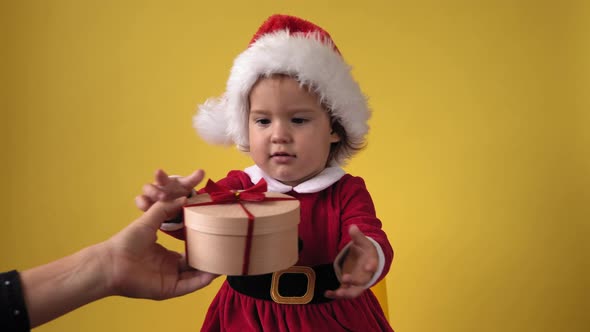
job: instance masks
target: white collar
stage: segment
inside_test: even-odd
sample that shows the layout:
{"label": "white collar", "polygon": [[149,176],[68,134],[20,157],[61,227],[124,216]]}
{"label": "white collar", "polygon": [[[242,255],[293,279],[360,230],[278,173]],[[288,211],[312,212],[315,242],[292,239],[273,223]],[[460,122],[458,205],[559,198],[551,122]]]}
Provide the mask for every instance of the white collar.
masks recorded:
{"label": "white collar", "polygon": [[257,183],[260,179],[264,178],[268,185],[267,190],[270,192],[286,193],[292,190],[298,193],[313,193],[318,192],[330,186],[334,183],[338,181],[341,177],[345,175],[345,171],[339,167],[327,167],[322,172],[310,179],[294,187],[282,183],[263,172],[256,164],[245,169],[244,172],[249,176],[252,183]]}

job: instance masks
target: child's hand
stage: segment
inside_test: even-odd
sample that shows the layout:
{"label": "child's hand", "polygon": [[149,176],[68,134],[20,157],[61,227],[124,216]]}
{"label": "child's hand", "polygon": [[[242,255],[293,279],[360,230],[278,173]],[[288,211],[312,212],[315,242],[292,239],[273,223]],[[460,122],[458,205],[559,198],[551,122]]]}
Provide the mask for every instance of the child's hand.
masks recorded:
{"label": "child's hand", "polygon": [[147,211],[156,201],[170,201],[184,196],[188,196],[196,185],[201,182],[204,176],[204,172],[202,170],[198,170],[185,177],[170,177],[162,170],[160,169],[155,172],[155,180],[153,184],[148,184],[144,185],[142,190],[143,194],[136,197],[135,200],[136,206],[143,211]]}
{"label": "child's hand", "polygon": [[324,296],[334,299],[351,299],[360,295],[365,289],[366,284],[372,279],[378,265],[378,254],[374,245],[359,229],[355,224],[348,229],[352,240],[352,244],[349,248],[342,265],[342,280],[340,288],[333,291],[327,290]]}

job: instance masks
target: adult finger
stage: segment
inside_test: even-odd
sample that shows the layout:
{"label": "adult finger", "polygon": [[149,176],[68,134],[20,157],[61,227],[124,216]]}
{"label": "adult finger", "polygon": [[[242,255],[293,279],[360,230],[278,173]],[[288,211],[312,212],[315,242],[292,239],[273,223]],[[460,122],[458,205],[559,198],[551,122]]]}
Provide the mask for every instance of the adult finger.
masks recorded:
{"label": "adult finger", "polygon": [[184,177],[178,179],[179,183],[185,188],[187,189],[191,189],[198,185],[202,180],[205,174],[203,170],[200,169],[193,172],[193,173],[188,176]]}
{"label": "adult finger", "polygon": [[180,272],[189,271],[194,270],[194,268],[190,267],[188,264],[185,253],[181,253],[179,258],[178,261],[178,268]]}
{"label": "adult finger", "polygon": [[174,296],[179,296],[187,294],[193,292],[206,286],[210,284],[218,275],[196,270],[192,270],[190,271],[186,271],[181,273],[177,285],[175,289]]}
{"label": "adult finger", "polygon": [[182,197],[175,200],[163,202],[164,201],[159,201],[152,205],[137,221],[138,223],[142,223],[150,227],[155,230],[159,229],[161,224],[166,220],[172,219],[174,217],[180,212],[181,208],[186,202],[186,197]]}

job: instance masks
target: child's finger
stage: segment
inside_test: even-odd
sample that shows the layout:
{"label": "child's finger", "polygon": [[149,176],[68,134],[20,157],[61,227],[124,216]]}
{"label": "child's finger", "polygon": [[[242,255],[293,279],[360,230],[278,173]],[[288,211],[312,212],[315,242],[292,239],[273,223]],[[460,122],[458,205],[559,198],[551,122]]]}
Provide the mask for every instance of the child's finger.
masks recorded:
{"label": "child's finger", "polygon": [[162,201],[170,201],[175,199],[181,197],[185,196],[183,188],[180,187],[180,186],[176,186],[170,185],[166,187],[155,187],[158,191],[157,198],[157,200]]}
{"label": "child's finger", "polygon": [[365,286],[371,279],[375,271],[362,269],[364,270],[358,269],[360,270],[350,273],[344,274],[341,278],[342,282],[341,283],[342,285],[357,286]]}
{"label": "child's finger", "polygon": [[335,290],[329,290],[324,293],[324,296],[328,298],[335,299],[351,299],[359,296],[364,290],[364,288],[358,287],[350,287],[345,289],[341,287]]}
{"label": "child's finger", "polygon": [[153,206],[153,201],[150,200],[147,196],[143,195],[139,195],[135,197],[135,203],[138,208],[142,211],[147,211],[152,204]]}
{"label": "child's finger", "polygon": [[346,287],[350,287],[350,284],[351,286],[353,282],[353,278],[351,274],[347,273],[345,274],[343,274],[341,278],[341,287],[348,288]]}
{"label": "child's finger", "polygon": [[167,173],[162,170],[163,169],[158,169],[155,173],[154,177],[155,179],[155,184],[159,186],[166,186],[171,181]]}
{"label": "child's finger", "polygon": [[372,257],[371,259],[370,257],[364,267],[366,272],[370,272],[373,273],[377,271],[378,263],[378,258]]}
{"label": "child's finger", "polygon": [[143,195],[149,197],[152,201],[156,201],[160,199],[163,193],[161,189],[158,187],[152,184],[145,184],[142,188]]}
{"label": "child's finger", "polygon": [[369,248],[373,246],[373,245],[370,240],[367,239],[367,238],[360,230],[357,225],[351,225],[349,229],[349,234],[351,238],[352,241],[357,245],[358,245],[362,248]]}

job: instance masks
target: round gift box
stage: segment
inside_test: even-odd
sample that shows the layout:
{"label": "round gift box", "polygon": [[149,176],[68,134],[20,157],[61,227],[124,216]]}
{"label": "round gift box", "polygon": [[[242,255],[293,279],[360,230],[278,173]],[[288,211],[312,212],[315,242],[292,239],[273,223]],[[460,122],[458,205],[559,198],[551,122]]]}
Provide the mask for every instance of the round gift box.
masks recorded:
{"label": "round gift box", "polygon": [[[298,259],[298,225],[300,220],[299,201],[290,196],[278,193],[265,192],[266,198],[277,197],[289,200],[261,201],[253,202],[241,201],[242,205],[254,216],[249,254],[247,254],[247,243],[249,222],[247,213],[237,202],[208,205],[188,206],[184,207],[184,216],[186,235],[186,249],[188,264],[197,269],[217,274],[232,275],[255,275],[269,273],[285,269],[295,264]],[[190,199],[188,205],[212,202],[209,194],[201,194]]]}

